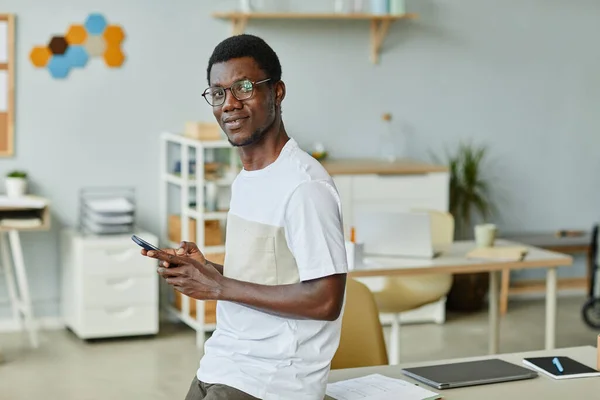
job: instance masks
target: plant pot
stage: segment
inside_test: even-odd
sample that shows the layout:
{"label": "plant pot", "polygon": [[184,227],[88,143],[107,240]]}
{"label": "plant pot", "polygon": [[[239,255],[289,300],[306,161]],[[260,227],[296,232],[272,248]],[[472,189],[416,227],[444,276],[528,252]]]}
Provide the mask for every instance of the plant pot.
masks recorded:
{"label": "plant pot", "polygon": [[12,198],[17,197],[21,197],[26,194],[27,184],[27,179],[22,178],[7,177],[5,181],[6,189],[7,196]]}
{"label": "plant pot", "polygon": [[446,306],[449,311],[468,312],[481,311],[484,307],[484,300],[487,294],[489,287],[489,273],[454,274],[453,278],[453,283],[450,291],[447,296]]}

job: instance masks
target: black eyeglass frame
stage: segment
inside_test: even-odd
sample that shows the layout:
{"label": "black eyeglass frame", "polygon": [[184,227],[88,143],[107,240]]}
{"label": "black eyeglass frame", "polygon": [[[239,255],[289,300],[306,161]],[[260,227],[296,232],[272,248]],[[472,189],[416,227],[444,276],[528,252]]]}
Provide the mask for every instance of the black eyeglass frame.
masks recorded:
{"label": "black eyeglass frame", "polygon": [[[234,97],[239,101],[243,101],[251,99],[254,95],[255,91],[255,86],[265,83],[271,80],[271,78],[267,78],[259,81],[252,81],[248,79],[242,79],[233,83],[230,87],[223,88],[219,87],[208,87],[202,94],[208,104],[213,107],[220,107],[225,103],[227,90],[229,90]],[[231,89],[235,85],[245,81],[249,81],[252,85],[252,93],[249,97],[241,99],[237,97]],[[220,104],[211,104],[207,97],[208,91],[212,88],[219,88],[223,89],[225,94],[223,97],[223,102]]]}

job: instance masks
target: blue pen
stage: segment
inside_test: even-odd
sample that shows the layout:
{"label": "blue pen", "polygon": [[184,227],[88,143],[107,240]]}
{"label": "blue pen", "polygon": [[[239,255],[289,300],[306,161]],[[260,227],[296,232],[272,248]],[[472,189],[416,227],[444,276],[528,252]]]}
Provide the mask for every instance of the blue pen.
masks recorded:
{"label": "blue pen", "polygon": [[557,368],[560,373],[562,373],[564,370],[560,362],[556,356],[552,361],[553,363]]}

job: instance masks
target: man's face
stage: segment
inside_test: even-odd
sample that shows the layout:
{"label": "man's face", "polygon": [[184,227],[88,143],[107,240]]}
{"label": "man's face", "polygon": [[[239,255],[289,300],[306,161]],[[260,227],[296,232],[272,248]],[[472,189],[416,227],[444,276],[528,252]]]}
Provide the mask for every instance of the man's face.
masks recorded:
{"label": "man's face", "polygon": [[[231,144],[235,146],[246,146],[258,142],[273,124],[276,118],[275,95],[271,81],[254,86],[252,97],[244,100],[238,100],[232,94],[231,90],[225,90],[225,102],[220,106],[213,106],[213,113],[222,129],[226,134]],[[228,88],[237,81],[247,79],[253,82],[258,82],[270,78],[259,67],[252,57],[243,57],[212,65],[210,76],[210,86]]]}

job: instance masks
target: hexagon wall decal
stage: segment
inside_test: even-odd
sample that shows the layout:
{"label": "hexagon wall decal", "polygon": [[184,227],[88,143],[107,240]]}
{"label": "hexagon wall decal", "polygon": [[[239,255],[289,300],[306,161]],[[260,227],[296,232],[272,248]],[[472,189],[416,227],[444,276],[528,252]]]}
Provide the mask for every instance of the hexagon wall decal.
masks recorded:
{"label": "hexagon wall decal", "polygon": [[124,39],[125,35],[123,30],[120,26],[116,25],[110,25],[106,27],[106,28],[103,34],[104,38],[109,46],[119,45]]}
{"label": "hexagon wall decal", "polygon": [[64,56],[71,67],[76,68],[83,68],[87,64],[89,57],[86,50],[83,46],[70,46],[65,53]]}
{"label": "hexagon wall decal", "polygon": [[117,47],[109,46],[104,54],[104,58],[106,65],[112,68],[120,67],[123,63],[125,59],[124,55],[120,48],[121,47]]}
{"label": "hexagon wall decal", "polygon": [[87,52],[90,57],[99,57],[103,55],[106,49],[106,43],[102,36],[89,36],[84,46]]}
{"label": "hexagon wall decal", "polygon": [[31,63],[38,68],[46,67],[53,78],[66,78],[72,69],[84,67],[90,63],[90,58],[102,58],[103,63],[110,68],[122,67],[126,57],[121,46],[126,36],[121,25],[109,23],[102,14],[96,12],[88,15],[82,23],[75,23],[68,26],[64,36],[52,35],[46,46],[37,45],[32,48],[29,55]]}
{"label": "hexagon wall decal", "polygon": [[84,26],[79,24],[79,25],[75,24],[70,26],[65,37],[69,45],[79,45],[84,44],[87,38],[87,32]]}
{"label": "hexagon wall decal", "polygon": [[70,71],[71,67],[69,62],[67,58],[63,55],[57,55],[53,55],[48,64],[48,70],[53,78],[57,78],[59,79],[66,78]]}
{"label": "hexagon wall decal", "polygon": [[30,59],[32,63],[36,67],[41,68],[46,66],[52,55],[50,49],[46,46],[35,46],[30,53]]}
{"label": "hexagon wall decal", "polygon": [[106,20],[103,15],[97,13],[93,13],[88,16],[86,20],[84,25],[87,31],[91,35],[101,35],[105,29],[107,25]]}
{"label": "hexagon wall decal", "polygon": [[68,44],[66,40],[63,36],[55,36],[53,37],[52,37],[48,45],[48,47],[52,53],[52,54],[57,55],[61,55],[65,53],[68,47]]}

